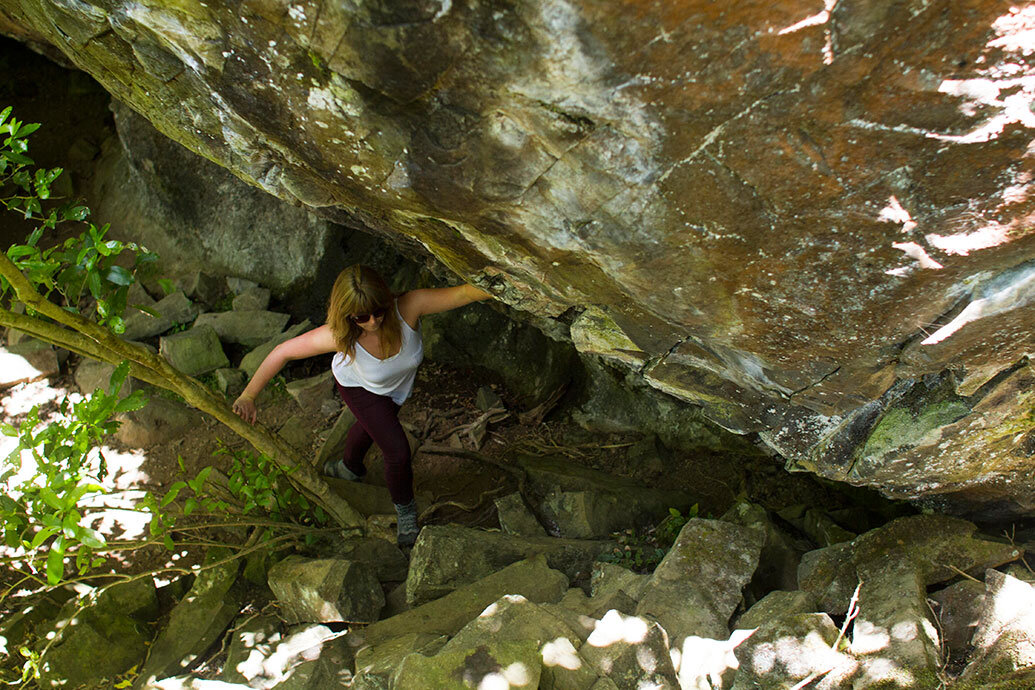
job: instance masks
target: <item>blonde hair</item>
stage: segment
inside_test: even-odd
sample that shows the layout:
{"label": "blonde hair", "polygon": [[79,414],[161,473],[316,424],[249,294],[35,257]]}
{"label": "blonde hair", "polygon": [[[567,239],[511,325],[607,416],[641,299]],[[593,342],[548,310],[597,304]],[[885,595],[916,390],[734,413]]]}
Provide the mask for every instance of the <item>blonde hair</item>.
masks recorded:
{"label": "blonde hair", "polygon": [[380,358],[386,358],[401,342],[401,328],[394,304],[394,297],[383,278],[374,269],[357,264],[342,270],[334,282],[329,301],[326,321],[333,335],[338,349],[350,358],[354,358],[357,340],[363,334],[363,329],[349,318],[353,314],[370,313],[378,309],[384,309],[385,313],[379,334]]}

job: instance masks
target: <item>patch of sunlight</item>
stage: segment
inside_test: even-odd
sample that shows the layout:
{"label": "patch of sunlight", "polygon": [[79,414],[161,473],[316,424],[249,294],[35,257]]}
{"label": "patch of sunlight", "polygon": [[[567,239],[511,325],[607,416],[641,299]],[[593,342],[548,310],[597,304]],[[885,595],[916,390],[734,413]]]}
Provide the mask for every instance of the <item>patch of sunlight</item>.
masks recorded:
{"label": "patch of sunlight", "polygon": [[934,246],[948,254],[967,256],[970,252],[994,247],[1009,241],[1008,228],[998,223],[994,222],[989,225],[973,232],[946,236],[931,234],[926,235],[926,239]]}
{"label": "patch of sunlight", "polygon": [[72,402],[79,402],[83,397],[76,393],[69,394],[66,389],[51,386],[47,380],[42,380],[25,384],[18,385],[4,392],[4,396],[0,401],[0,405],[4,417],[9,417],[26,414],[35,405],[41,406],[58,401],[67,395]]}
{"label": "patch of sunlight", "polygon": [[891,659],[885,658],[874,658],[861,660],[865,676],[865,686],[909,688],[914,686],[916,680],[912,673],[901,667]]}
{"label": "patch of sunlight", "polygon": [[560,637],[552,641],[547,642],[542,649],[543,664],[549,667],[558,666],[562,667],[568,670],[578,670],[582,665],[582,661],[577,651],[570,640],[564,637]]}
{"label": "patch of sunlight", "polygon": [[186,677],[174,677],[150,682],[146,687],[156,690],[251,690],[250,685],[234,683],[218,680],[201,679]]}
{"label": "patch of sunlight", "polygon": [[925,249],[915,242],[894,242],[891,246],[903,252],[909,257],[917,261],[921,268],[938,270],[944,268],[941,264],[930,257],[927,253]]}
{"label": "patch of sunlight", "polygon": [[917,227],[917,223],[912,219],[910,214],[901,204],[896,196],[892,195],[888,200],[887,204],[880,212],[878,216],[878,222],[889,222],[903,225],[900,232],[907,233]]}
{"label": "patch of sunlight", "polygon": [[631,644],[637,644],[645,641],[648,631],[648,625],[643,619],[632,616],[626,616],[613,609],[605,614],[596,625],[586,642],[595,647],[604,647],[619,642],[623,642]]}
{"label": "patch of sunlight", "polygon": [[824,9],[818,13],[805,18],[794,24],[784,28],[778,32],[778,36],[796,32],[807,27],[826,24],[829,20],[831,11],[836,3],[836,0],[824,0]]}
{"label": "patch of sunlight", "polygon": [[269,640],[258,643],[252,649],[247,659],[239,663],[236,668],[252,686],[260,684],[264,687],[272,687],[287,680],[299,664],[318,659],[325,644],[345,633],[333,633],[329,628],[323,625],[313,625],[282,638],[279,634],[271,636]]}
{"label": "patch of sunlight", "polygon": [[512,687],[524,687],[529,685],[531,681],[531,675],[525,665],[520,662],[514,662],[500,671],[490,673],[484,676],[477,686],[477,690],[508,690]]}
{"label": "patch of sunlight", "polygon": [[886,629],[863,619],[856,619],[851,647],[853,653],[858,655],[871,654],[887,648],[890,642],[890,634]]}
{"label": "patch of sunlight", "polygon": [[939,343],[955,333],[966,324],[1027,305],[1035,298],[1035,269],[1020,272],[1016,277],[1012,276],[1005,286],[1000,287],[993,292],[989,290],[986,295],[971,302],[953,319],[921,342],[922,346]]}
{"label": "patch of sunlight", "polygon": [[41,376],[45,373],[35,367],[20,355],[12,353],[1,347],[0,348],[0,379],[0,383],[9,384],[19,381],[31,380]]}
{"label": "patch of sunlight", "polygon": [[722,683],[722,676],[729,669],[738,669],[739,663],[734,653],[734,649],[754,633],[754,629],[739,629],[733,631],[728,640],[720,640],[690,636],[684,639],[681,648],[672,650],[672,660],[682,688],[720,687]]}
{"label": "patch of sunlight", "polygon": [[1031,585],[1013,577],[1005,577],[1000,589],[994,593],[992,605],[994,613],[991,619],[997,621],[1009,621],[1011,627],[1029,630],[1035,630],[1035,599]]}
{"label": "patch of sunlight", "polygon": [[989,42],[988,46],[1002,49],[1011,52],[1019,52],[1026,56],[1035,52],[1035,6],[1029,5],[1022,7],[1012,7],[1008,13],[1001,16],[993,23],[992,27],[996,32],[998,37]]}

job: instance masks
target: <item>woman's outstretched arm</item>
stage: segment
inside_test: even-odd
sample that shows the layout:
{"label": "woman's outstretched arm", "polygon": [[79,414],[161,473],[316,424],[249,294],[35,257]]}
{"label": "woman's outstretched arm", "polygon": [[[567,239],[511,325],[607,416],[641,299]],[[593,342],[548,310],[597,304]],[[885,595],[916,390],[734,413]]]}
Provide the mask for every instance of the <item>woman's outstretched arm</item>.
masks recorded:
{"label": "woman's outstretched arm", "polygon": [[336,343],[329,327],[325,325],[311,330],[276,346],[260,365],[242,393],[233,404],[233,411],[250,423],[254,423],[258,414],[254,400],[272,378],[290,361],[328,353],[336,350]]}
{"label": "woman's outstretched arm", "polygon": [[476,301],[480,301],[490,298],[491,294],[472,285],[467,284],[455,287],[419,289],[408,292],[401,296],[398,303],[400,312],[406,321],[413,327],[421,316],[443,312],[469,304]]}

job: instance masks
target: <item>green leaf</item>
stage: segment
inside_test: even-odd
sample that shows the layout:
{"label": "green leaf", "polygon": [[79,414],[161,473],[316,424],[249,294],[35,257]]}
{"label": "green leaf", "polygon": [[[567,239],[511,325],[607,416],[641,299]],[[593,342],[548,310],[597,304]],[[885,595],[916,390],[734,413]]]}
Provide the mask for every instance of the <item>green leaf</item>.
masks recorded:
{"label": "green leaf", "polygon": [[166,534],[163,541],[167,549],[171,551],[176,548],[170,534]]}
{"label": "green leaf", "polygon": [[103,295],[103,288],[100,275],[94,271],[90,271],[88,279],[88,283],[91,294],[96,299],[101,300]]}
{"label": "green leaf", "polygon": [[127,270],[120,266],[112,266],[108,271],[106,277],[107,280],[112,283],[123,286],[130,286],[134,281],[134,276]]}
{"label": "green leaf", "polygon": [[128,375],[130,367],[129,362],[124,360],[117,365],[113,371],[109,379],[108,394],[112,396],[117,395],[121,389]]}
{"label": "green leaf", "polygon": [[39,123],[33,123],[29,124],[25,124],[18,128],[17,132],[11,133],[15,136],[20,137],[26,137],[34,132],[39,129],[40,125]]}
{"label": "green leaf", "polygon": [[113,410],[113,414],[117,414],[125,412],[134,411],[145,407],[149,401],[144,391],[138,390],[129,396],[119,401],[115,406]]}
{"label": "green leaf", "polygon": [[53,548],[48,555],[46,566],[46,571],[48,583],[52,586],[57,585],[61,580],[64,574],[63,553]]}
{"label": "green leaf", "polygon": [[6,122],[12,111],[12,106],[6,106],[0,114],[0,130],[2,127]]}
{"label": "green leaf", "polygon": [[187,486],[185,482],[180,481],[173,484],[161,500],[160,505],[163,508],[167,506],[174,500],[181,490]]}
{"label": "green leaf", "polygon": [[21,154],[8,150],[0,150],[0,156],[14,163],[21,165],[31,165],[35,162],[30,158]]}
{"label": "green leaf", "polygon": [[82,544],[92,549],[100,549],[106,547],[106,542],[103,536],[95,530],[88,528],[82,528],[79,538]]}
{"label": "green leaf", "polygon": [[60,530],[56,527],[45,527],[37,533],[29,544],[27,548],[31,551],[36,549],[52,536]]}
{"label": "green leaf", "polygon": [[185,503],[183,511],[184,515],[190,515],[194,511],[198,504],[197,499],[193,497],[189,497]]}
{"label": "green leaf", "polygon": [[34,254],[38,251],[35,247],[23,245],[12,245],[7,251],[7,256],[13,261],[25,256]]}
{"label": "green leaf", "polygon": [[38,492],[41,498],[52,508],[56,510],[61,510],[65,507],[63,503],[49,486],[44,486],[39,488]]}
{"label": "green leaf", "polygon": [[168,295],[175,291],[175,284],[171,280],[163,278],[156,281],[162,290],[165,295]]}

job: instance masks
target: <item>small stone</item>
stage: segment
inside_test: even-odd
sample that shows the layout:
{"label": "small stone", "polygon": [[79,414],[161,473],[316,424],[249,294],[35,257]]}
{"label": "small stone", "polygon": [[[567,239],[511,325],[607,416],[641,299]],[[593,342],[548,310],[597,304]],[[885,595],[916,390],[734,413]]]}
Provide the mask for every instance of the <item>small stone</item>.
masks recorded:
{"label": "small stone", "polygon": [[246,311],[265,310],[268,308],[270,300],[270,291],[262,287],[254,287],[237,294],[232,301],[232,307],[234,311]]}
{"label": "small stone", "polygon": [[478,409],[484,412],[497,408],[504,408],[503,402],[499,395],[489,386],[483,386],[478,389],[475,398],[475,404]]}
{"label": "small stone", "polygon": [[963,580],[931,594],[929,598],[937,604],[939,626],[942,633],[942,641],[949,649],[953,658],[961,658],[969,646],[983,609],[986,588],[983,583],[970,580]]}
{"label": "small stone", "polygon": [[207,273],[200,271],[195,271],[177,279],[176,282],[188,297],[211,308],[221,299],[226,292],[226,285],[224,281]]}
{"label": "small stone", "polygon": [[236,399],[243,391],[247,384],[247,376],[242,370],[225,367],[216,370],[212,373],[216,389],[228,399]]}
{"label": "small stone", "polygon": [[289,445],[299,450],[307,449],[312,440],[312,435],[306,428],[302,417],[298,415],[293,415],[286,420],[281,426],[278,433]]}
{"label": "small stone", "polygon": [[816,608],[816,600],[812,594],[802,591],[777,591],[771,592],[756,603],[738,619],[735,628],[740,629],[753,629],[761,626],[768,621],[782,616],[789,615],[814,612]]}
{"label": "small stone", "polygon": [[189,330],[160,338],[159,353],[168,360],[173,367],[190,376],[196,376],[229,366],[229,361],[224,353],[217,333],[210,325],[196,325]]}
{"label": "small stone", "polygon": [[157,444],[181,438],[200,425],[200,414],[182,403],[165,397],[153,396],[143,408],[125,413],[119,417],[121,423],[115,437],[123,443],[134,448],[149,448]]}

